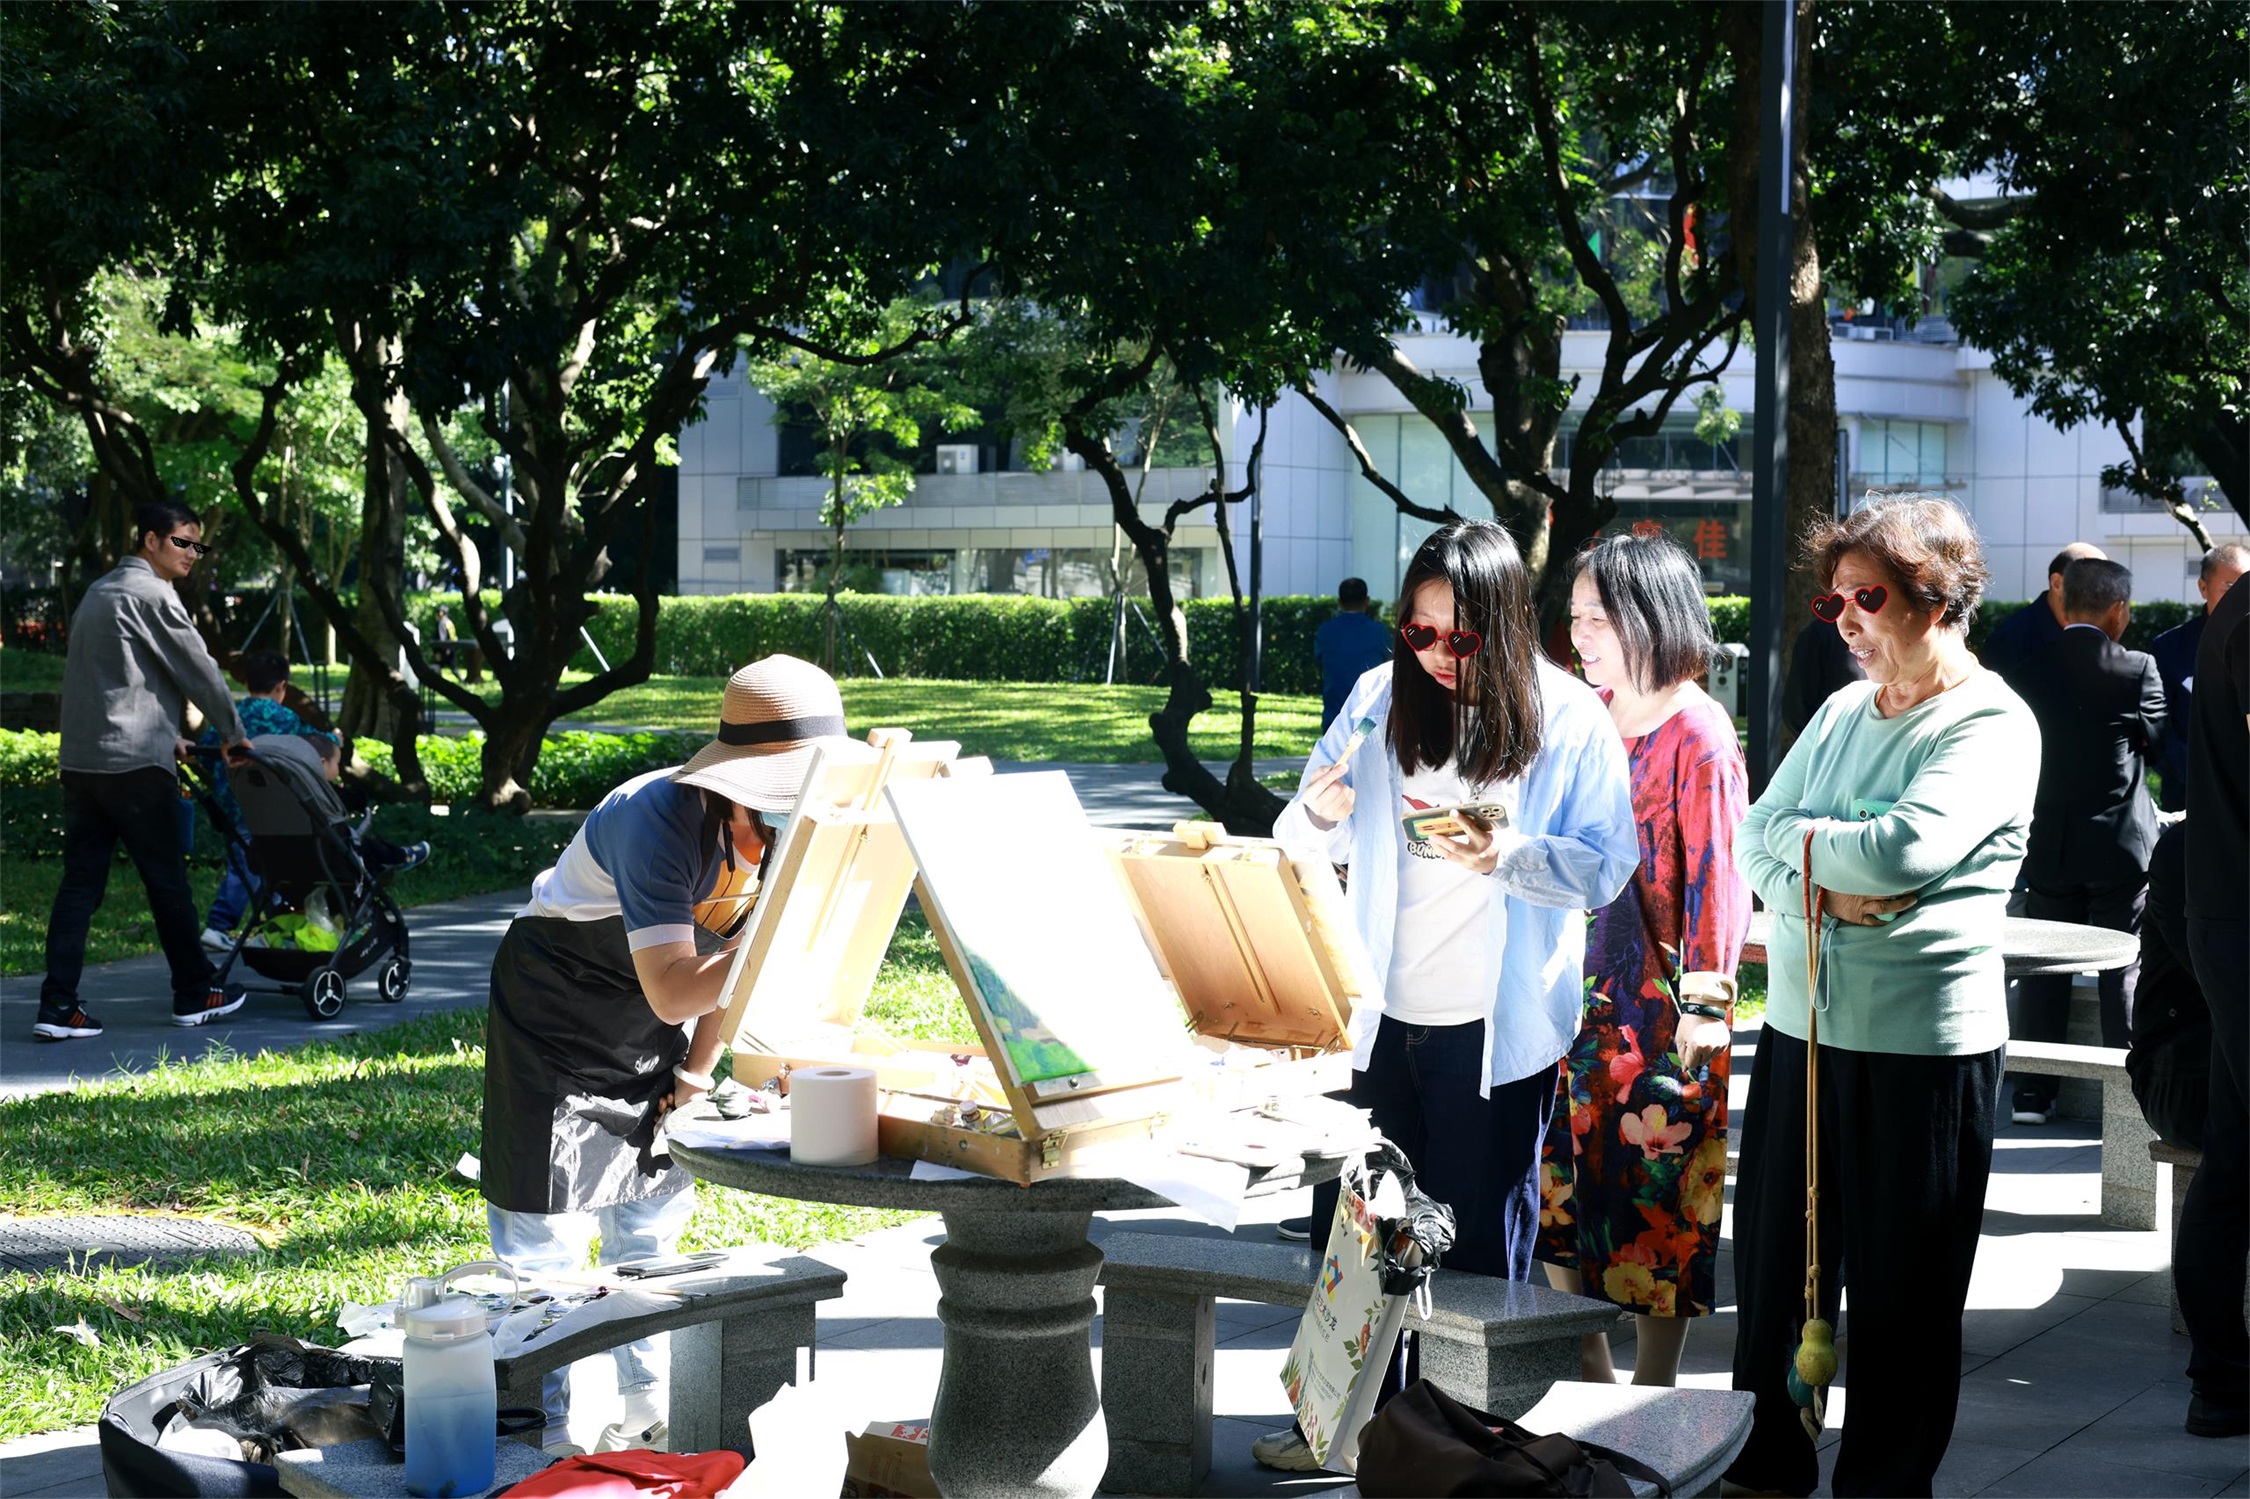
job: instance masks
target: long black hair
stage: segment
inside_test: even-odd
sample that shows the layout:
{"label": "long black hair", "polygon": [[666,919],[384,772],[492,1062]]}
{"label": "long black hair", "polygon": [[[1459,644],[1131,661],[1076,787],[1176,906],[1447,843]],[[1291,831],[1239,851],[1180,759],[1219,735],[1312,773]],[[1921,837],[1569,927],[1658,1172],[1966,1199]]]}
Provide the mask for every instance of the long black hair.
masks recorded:
{"label": "long black hair", "polygon": [[1472,630],[1484,637],[1481,650],[1460,662],[1458,699],[1429,676],[1401,637],[1394,640],[1391,710],[1386,730],[1390,746],[1405,773],[1452,764],[1465,781],[1483,786],[1522,775],[1541,748],[1544,706],[1536,674],[1537,631],[1528,575],[1510,533],[1496,521],[1470,520],[1446,526],[1425,539],[1405,572],[1395,618],[1403,624],[1410,619],[1414,595],[1426,582],[1441,581],[1453,590],[1455,628]]}
{"label": "long black hair", "polygon": [[1715,646],[1699,568],[1683,547],[1666,532],[1621,534],[1600,539],[1571,560],[1569,583],[1591,574],[1604,612],[1622,647],[1628,674],[1636,689],[1646,693],[1707,675]]}

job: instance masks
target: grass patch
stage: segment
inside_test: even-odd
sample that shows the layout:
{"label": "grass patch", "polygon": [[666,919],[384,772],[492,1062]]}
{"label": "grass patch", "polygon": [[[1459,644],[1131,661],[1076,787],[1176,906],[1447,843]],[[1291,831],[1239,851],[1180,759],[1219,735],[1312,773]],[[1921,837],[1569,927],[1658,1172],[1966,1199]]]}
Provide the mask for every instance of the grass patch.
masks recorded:
{"label": "grass patch", "polygon": [[[1162,706],[1167,691],[1156,687],[852,678],[841,682],[849,727],[856,736],[878,726],[904,726],[918,737],[960,739],[965,753],[1014,760],[1054,760],[1090,763],[1155,763],[1159,758],[1148,728],[1148,716]],[[642,685],[613,693],[583,715],[588,721],[709,733],[714,727],[725,678],[657,677]],[[1261,758],[1306,755],[1318,737],[1321,703],[1316,695],[1266,694],[1259,699],[1256,755]],[[1197,754],[1206,760],[1232,759],[1239,738],[1238,693],[1213,690],[1214,708],[1197,717],[1190,739]]]}
{"label": "grass patch", "polygon": [[[104,1267],[87,1274],[0,1274],[0,1440],[91,1421],[114,1389],[262,1330],[333,1344],[339,1304],[390,1297],[407,1275],[433,1272],[490,1252],[483,1199],[448,1173],[458,1156],[478,1150],[484,1011],[457,1011],[293,1051],[162,1066],[138,1077],[0,1103],[0,1199],[12,1214],[180,1213],[219,1219],[256,1232],[269,1249],[245,1260],[205,1260],[176,1271]],[[829,1206],[703,1187],[683,1243],[693,1249],[758,1240],[801,1248],[912,1220],[914,1213]],[[910,1039],[974,1039],[925,922],[913,915],[903,922],[868,1008],[869,1022]],[[101,1339],[92,1349],[54,1330],[83,1318]]]}
{"label": "grass patch", "polygon": [[[379,812],[374,830],[401,845],[426,840],[434,847],[430,862],[396,877],[392,891],[404,906],[418,906],[527,885],[538,872],[554,863],[582,820],[578,814],[545,814],[522,818],[443,817],[416,806],[393,806]],[[0,976],[43,973],[45,933],[63,867],[59,858],[15,857],[0,858]],[[90,925],[86,962],[105,962],[156,952],[159,945],[144,886],[130,863],[121,859],[112,866],[107,892]],[[219,837],[206,819],[198,818],[195,855],[188,872],[199,915],[207,911],[221,877]],[[9,789],[10,798],[55,794],[34,789]]]}

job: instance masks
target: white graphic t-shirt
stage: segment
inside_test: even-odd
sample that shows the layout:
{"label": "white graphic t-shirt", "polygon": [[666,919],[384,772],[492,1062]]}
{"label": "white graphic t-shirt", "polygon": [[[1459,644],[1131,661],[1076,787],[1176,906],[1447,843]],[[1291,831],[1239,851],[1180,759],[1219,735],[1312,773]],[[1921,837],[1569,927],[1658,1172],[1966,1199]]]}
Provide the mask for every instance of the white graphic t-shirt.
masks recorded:
{"label": "white graphic t-shirt", "polygon": [[[1383,1012],[1398,1021],[1420,1025],[1446,1025],[1485,1020],[1491,1012],[1498,978],[1487,971],[1487,955],[1492,933],[1490,923],[1505,920],[1504,906],[1496,912],[1491,881],[1448,860],[1427,845],[1402,838],[1399,859],[1399,902]],[[1479,789],[1465,783],[1451,763],[1439,769],[1423,768],[1403,778],[1401,803],[1390,814],[1399,818],[1412,811],[1453,806],[1480,799]]]}

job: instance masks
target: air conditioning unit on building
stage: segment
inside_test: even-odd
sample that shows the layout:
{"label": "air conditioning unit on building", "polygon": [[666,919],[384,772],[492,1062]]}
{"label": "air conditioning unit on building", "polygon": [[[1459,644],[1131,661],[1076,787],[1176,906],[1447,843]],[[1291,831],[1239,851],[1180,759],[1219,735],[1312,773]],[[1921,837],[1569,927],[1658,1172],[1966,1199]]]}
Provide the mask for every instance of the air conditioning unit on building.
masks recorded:
{"label": "air conditioning unit on building", "polygon": [[936,472],[941,475],[965,475],[977,473],[979,468],[979,447],[974,444],[941,444],[936,447]]}

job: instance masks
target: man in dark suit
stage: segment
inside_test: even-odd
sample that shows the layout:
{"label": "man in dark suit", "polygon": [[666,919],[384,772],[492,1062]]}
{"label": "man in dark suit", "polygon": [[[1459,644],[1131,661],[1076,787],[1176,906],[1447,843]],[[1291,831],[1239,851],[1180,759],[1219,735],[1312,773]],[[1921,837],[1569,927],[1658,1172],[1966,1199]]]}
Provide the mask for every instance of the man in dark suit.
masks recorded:
{"label": "man in dark suit", "polygon": [[2160,783],[2160,806],[2167,812],[2183,810],[2187,802],[2187,745],[2191,715],[2191,686],[2197,653],[2207,617],[2237,578],[2250,571],[2250,548],[2240,543],[2221,543],[2202,556],[2197,585],[2204,606],[2183,623],[2155,637],[2148,653],[2156,660],[2167,694],[2168,730],[2157,767]]}
{"label": "man in dark suit", "polygon": [[[2101,558],[2071,561],[2064,577],[2064,628],[2045,664],[2032,663],[2013,685],[2039,721],[2043,756],[2025,860],[2026,916],[2139,932],[2157,823],[2145,783],[2148,756],[2165,734],[2164,688],[2153,659],[2117,644],[2130,616],[2131,573],[2121,565]],[[2020,981],[2015,1035],[2024,1040],[2062,1041],[2067,1030],[2070,977],[2044,976]],[[2139,964],[2100,975],[2102,1045],[2128,1046]],[[2012,1113],[2018,1124],[2044,1124],[2051,1118],[2057,1079],[2019,1074]]]}
{"label": "man in dark suit", "polygon": [[2101,549],[2088,542],[2073,541],[2054,556],[2047,569],[2047,590],[2004,619],[1993,631],[1978,654],[1983,665],[1997,672],[2022,696],[2019,675],[2040,669],[2050,656],[2064,629],[2064,575],[2071,561],[2105,558]]}

